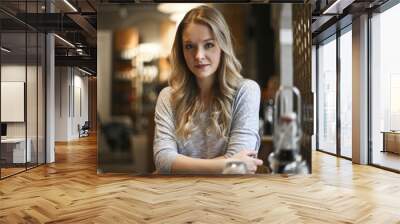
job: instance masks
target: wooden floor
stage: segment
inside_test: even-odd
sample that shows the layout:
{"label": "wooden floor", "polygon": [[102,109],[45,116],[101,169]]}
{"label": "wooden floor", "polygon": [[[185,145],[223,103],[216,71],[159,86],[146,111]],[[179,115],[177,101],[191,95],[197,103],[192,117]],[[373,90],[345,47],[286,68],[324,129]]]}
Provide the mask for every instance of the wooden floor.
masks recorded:
{"label": "wooden floor", "polygon": [[21,172],[26,171],[28,169],[32,169],[38,166],[37,165],[36,163],[27,163],[27,167],[25,167],[25,164],[18,164],[18,166],[16,167],[11,167],[1,168],[0,173],[1,171],[1,178],[5,178],[9,176],[14,175]]}
{"label": "wooden floor", "polygon": [[17,167],[19,168],[10,168],[6,167],[8,168],[1,168],[1,178],[2,178],[18,173],[26,170],[26,168],[25,167],[21,168]]}
{"label": "wooden floor", "polygon": [[400,170],[400,154],[398,154],[390,152],[383,152],[376,150],[373,155],[372,159],[373,163],[374,164],[390,168],[396,170]]}
{"label": "wooden floor", "polygon": [[287,177],[266,175],[235,177],[138,177],[126,175],[96,175],[96,142],[94,136],[67,144],[56,144],[56,163],[39,167],[0,181],[0,223],[179,223],[375,223],[400,223],[400,175],[368,166],[352,165],[350,161],[341,159],[318,152],[313,153],[313,175]]}

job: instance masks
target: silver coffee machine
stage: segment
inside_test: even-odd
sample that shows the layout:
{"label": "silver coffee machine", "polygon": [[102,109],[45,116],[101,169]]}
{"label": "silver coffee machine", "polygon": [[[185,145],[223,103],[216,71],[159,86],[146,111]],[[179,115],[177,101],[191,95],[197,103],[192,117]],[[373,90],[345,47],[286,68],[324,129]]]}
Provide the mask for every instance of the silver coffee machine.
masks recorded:
{"label": "silver coffee machine", "polygon": [[274,114],[273,139],[274,151],[271,153],[268,158],[272,174],[309,174],[305,160],[303,160],[300,151],[300,141],[302,136],[301,121],[301,98],[299,90],[295,87],[291,86],[281,86],[277,92],[275,97]]}

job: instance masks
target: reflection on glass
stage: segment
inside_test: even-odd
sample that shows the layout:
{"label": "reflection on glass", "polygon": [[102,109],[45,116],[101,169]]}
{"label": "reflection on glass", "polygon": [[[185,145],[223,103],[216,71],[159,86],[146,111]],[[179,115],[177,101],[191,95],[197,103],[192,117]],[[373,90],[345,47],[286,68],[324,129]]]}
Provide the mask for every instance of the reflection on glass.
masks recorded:
{"label": "reflection on glass", "polygon": [[1,34],[1,45],[9,50],[9,52],[1,51],[2,56],[1,61],[1,122],[7,126],[7,134],[2,138],[1,143],[2,170],[1,171],[2,178],[25,170],[25,162],[30,160],[31,151],[30,150],[29,144],[26,144],[26,130],[25,109],[26,74],[26,32],[16,32],[4,33]]}
{"label": "reflection on glass", "polygon": [[[1,67],[1,106],[2,138],[0,158],[1,178],[11,175],[45,162],[45,79],[44,75],[45,55],[45,35],[39,31],[1,13],[0,14],[3,22],[10,21],[10,23],[3,23],[0,30],[1,34],[1,59],[0,63]],[[36,1],[19,2],[13,1],[1,1],[0,6],[11,12],[16,11],[21,15],[26,12],[29,13],[44,13],[46,0]],[[38,17],[32,16],[34,20]]]}
{"label": "reflection on glass", "polygon": [[318,123],[318,149],[332,153],[336,153],[336,92],[336,39],[332,38],[333,40],[329,42],[319,46],[318,51]]}
{"label": "reflection on glass", "polygon": [[341,144],[340,149],[341,155],[350,158],[352,157],[352,34],[351,30],[341,35],[340,40],[340,117],[341,125],[340,123],[341,136],[340,140]]}
{"label": "reflection on glass", "polygon": [[400,5],[397,5],[380,14],[374,15],[371,21],[372,29],[372,71],[371,89],[372,94],[371,101],[371,107],[372,159],[372,163],[400,171],[400,107],[399,103],[400,89],[400,66],[398,54],[400,47],[398,40],[400,37],[400,31],[393,28],[398,26],[398,21],[400,21]]}

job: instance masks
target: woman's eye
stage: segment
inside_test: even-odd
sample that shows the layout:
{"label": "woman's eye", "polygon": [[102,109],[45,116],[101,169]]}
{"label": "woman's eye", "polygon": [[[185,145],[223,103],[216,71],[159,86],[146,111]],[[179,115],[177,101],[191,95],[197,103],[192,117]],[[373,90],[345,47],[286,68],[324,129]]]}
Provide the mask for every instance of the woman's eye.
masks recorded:
{"label": "woman's eye", "polygon": [[206,49],[214,47],[214,44],[212,43],[206,43],[205,47]]}
{"label": "woman's eye", "polygon": [[185,49],[192,49],[194,47],[190,44],[186,44],[185,47]]}

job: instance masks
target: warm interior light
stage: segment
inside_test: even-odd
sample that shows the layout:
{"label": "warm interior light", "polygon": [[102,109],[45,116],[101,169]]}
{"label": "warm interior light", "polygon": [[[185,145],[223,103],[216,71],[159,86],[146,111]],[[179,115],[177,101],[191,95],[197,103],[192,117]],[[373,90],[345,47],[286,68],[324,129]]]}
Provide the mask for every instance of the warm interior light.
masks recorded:
{"label": "warm interior light", "polygon": [[137,46],[137,47],[132,49],[128,49],[122,52],[121,53],[121,58],[126,59],[132,59],[136,57],[142,61],[145,62],[153,60],[155,58],[159,57],[161,53],[161,47],[159,43],[142,43]]}
{"label": "warm interior light", "polygon": [[180,12],[171,14],[169,18],[177,24],[179,24],[182,19],[184,18],[185,14],[186,13],[178,13]]}
{"label": "warm interior light", "polygon": [[189,11],[191,9],[204,4],[198,3],[160,3],[157,8],[159,11],[167,14],[180,13]]}
{"label": "warm interior light", "polygon": [[166,14],[170,14],[169,19],[174,22],[175,22],[175,29],[176,31],[177,27],[187,12],[193,8],[206,4],[200,3],[162,3],[158,5],[157,9],[161,12]]}

